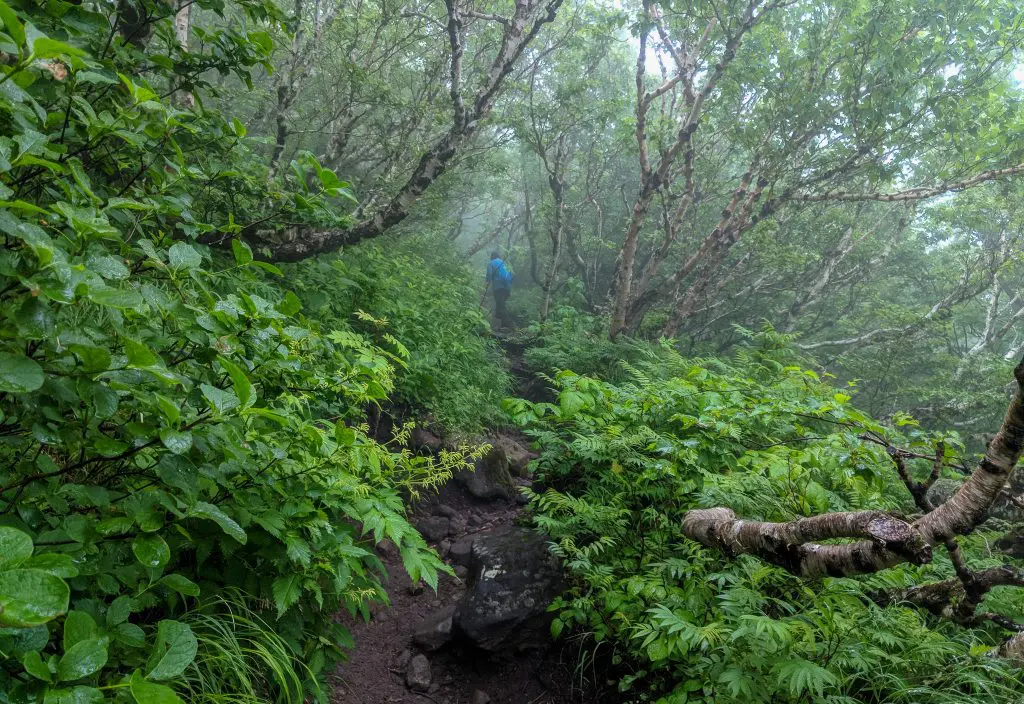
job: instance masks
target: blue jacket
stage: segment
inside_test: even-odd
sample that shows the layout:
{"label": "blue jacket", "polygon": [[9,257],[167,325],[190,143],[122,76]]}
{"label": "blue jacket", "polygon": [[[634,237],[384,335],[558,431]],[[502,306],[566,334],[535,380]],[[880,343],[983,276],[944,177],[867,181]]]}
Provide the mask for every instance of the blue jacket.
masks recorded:
{"label": "blue jacket", "polygon": [[486,282],[492,285],[495,290],[499,289],[510,290],[512,279],[512,275],[505,266],[504,261],[498,257],[489,262],[486,272]]}

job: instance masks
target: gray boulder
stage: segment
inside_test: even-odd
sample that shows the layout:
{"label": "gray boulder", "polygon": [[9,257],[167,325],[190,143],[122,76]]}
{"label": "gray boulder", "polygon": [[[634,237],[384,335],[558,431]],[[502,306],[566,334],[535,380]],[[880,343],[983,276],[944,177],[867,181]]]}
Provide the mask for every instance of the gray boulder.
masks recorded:
{"label": "gray boulder", "polygon": [[454,475],[454,479],[465,486],[468,492],[475,497],[482,500],[510,499],[516,494],[509,466],[508,458],[500,447],[493,447],[490,452],[477,462],[474,470],[462,470]]}
{"label": "gray boulder", "polygon": [[452,563],[469,567],[474,537],[467,536],[453,542],[448,555]]}
{"label": "gray boulder", "polygon": [[414,633],[413,638],[413,643],[426,651],[435,651],[447,644],[452,639],[453,626],[454,604],[438,612],[427,616]]}
{"label": "gray boulder", "polygon": [[1024,526],[1016,525],[1008,532],[1002,536],[995,542],[995,546],[1001,551],[1017,559],[1024,557]]}
{"label": "gray boulder", "polygon": [[418,427],[412,431],[410,439],[410,444],[413,449],[418,451],[433,452],[438,452],[443,446],[443,441],[438,437],[429,431]]}
{"label": "gray boulder", "polygon": [[409,662],[406,673],[406,684],[409,689],[419,692],[425,692],[429,690],[432,677],[429,660],[423,654],[416,654]]}
{"label": "gray boulder", "polygon": [[529,476],[529,462],[539,456],[532,452],[522,443],[510,436],[502,434],[497,436],[491,440],[492,444],[504,454],[508,462],[509,470],[513,476],[524,478]]}
{"label": "gray boulder", "polygon": [[550,623],[553,615],[547,612],[548,605],[562,592],[564,585],[561,567],[558,560],[548,551],[545,538],[529,530],[511,526],[477,538],[472,545],[469,570],[469,588],[456,608],[454,622],[461,634],[476,647],[491,652],[544,646],[548,642]]}
{"label": "gray boulder", "polygon": [[451,507],[445,504],[439,504],[432,510],[435,515],[446,517],[450,519],[456,519],[459,515],[458,511]]}
{"label": "gray boulder", "polygon": [[439,542],[448,536],[450,529],[450,522],[448,518],[437,516],[429,516],[416,522],[416,527],[426,540],[433,543]]}

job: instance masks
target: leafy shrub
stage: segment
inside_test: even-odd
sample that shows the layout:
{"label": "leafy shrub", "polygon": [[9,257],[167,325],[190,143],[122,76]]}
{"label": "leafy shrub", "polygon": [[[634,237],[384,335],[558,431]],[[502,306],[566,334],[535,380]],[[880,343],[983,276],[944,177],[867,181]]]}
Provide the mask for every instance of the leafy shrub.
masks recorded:
{"label": "leafy shrub", "polygon": [[348,326],[385,346],[397,338],[408,352],[397,374],[392,402],[405,405],[420,415],[427,413],[440,425],[452,431],[477,432],[504,420],[501,403],[510,393],[511,381],[496,343],[488,334],[487,314],[479,305],[479,286],[472,273],[447,244],[439,247],[433,238],[426,236],[365,245],[345,253],[344,258],[324,258],[299,265],[295,279],[307,305],[320,317],[338,326]]}
{"label": "leafy shrub", "polygon": [[[543,448],[536,468],[547,489],[530,497],[537,526],[547,532],[574,579],[572,587],[555,605],[554,634],[577,632],[610,655],[620,672],[624,702],[916,702],[1019,701],[1022,685],[1007,664],[983,655],[1000,639],[994,631],[961,629],[907,608],[877,606],[872,593],[953,575],[950,563],[942,557],[924,567],[905,565],[861,579],[828,579],[814,585],[748,556],[729,560],[681,537],[680,522],[688,508],[728,505],[740,515],[779,521],[830,511],[868,508],[911,512],[913,505],[883,449],[861,441],[857,435],[871,431],[912,447],[931,447],[932,438],[908,424],[902,437],[851,407],[851,396],[822,382],[815,373],[788,364],[779,340],[768,340],[765,349],[744,351],[733,364],[711,360],[687,360],[663,351],[657,361],[633,367],[630,380],[617,385],[563,371],[556,379],[561,391],[554,404],[514,402],[509,409]],[[1018,590],[989,596],[1015,617],[1024,614]],[[963,543],[970,562],[987,562],[984,532]],[[943,436],[949,448],[957,446],[956,436]]]}
{"label": "leafy shrub", "polygon": [[[401,345],[301,314],[300,299],[281,284],[279,271],[232,238],[241,228],[239,215],[338,224],[328,198],[344,195],[346,185],[307,157],[294,163],[294,181],[267,183],[266,170],[244,146],[244,127],[201,107],[183,111],[171,99],[184,79],[198,86],[210,70],[233,71],[246,80],[249,67],[264,64],[272,48],[268,33],[250,29],[278,17],[272,2],[236,2],[229,11],[248,20],[204,32],[203,54],[184,53],[174,40],[162,2],[147,9],[162,20],[146,45],[121,40],[112,17],[66,2],[7,4],[0,0],[0,115],[0,441],[0,702],[94,702],[107,700],[168,703],[218,698],[230,684],[211,680],[213,651],[198,649],[196,631],[209,635],[217,619],[236,638],[255,643],[237,616],[195,616],[195,599],[239,589],[267,610],[246,627],[276,630],[273,656],[249,658],[252,667],[304,673],[299,693],[293,683],[252,687],[250,694],[291,700],[326,697],[316,679],[351,640],[329,616],[340,608],[367,615],[367,602],[384,596],[374,544],[387,537],[397,545],[412,577],[434,584],[442,564],[406,520],[401,494],[436,484],[467,461],[466,451],[428,460],[373,441],[362,422],[367,405],[386,401],[403,360]],[[221,2],[198,0],[198,8],[227,12]],[[209,248],[209,244],[231,245],[230,255]]]}
{"label": "leafy shrub", "polygon": [[553,371],[571,369],[581,375],[591,376],[610,381],[622,380],[629,376],[623,363],[634,363],[660,353],[660,348],[624,337],[614,342],[608,339],[607,319],[587,314],[570,307],[563,306],[556,309],[544,324],[535,324],[526,331],[532,338],[532,343],[524,355],[527,366],[536,373],[548,374]]}

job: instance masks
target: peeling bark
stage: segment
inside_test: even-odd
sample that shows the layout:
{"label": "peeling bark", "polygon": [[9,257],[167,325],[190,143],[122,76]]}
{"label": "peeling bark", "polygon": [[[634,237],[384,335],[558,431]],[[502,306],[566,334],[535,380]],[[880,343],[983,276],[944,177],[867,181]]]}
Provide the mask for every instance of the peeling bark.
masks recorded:
{"label": "peeling bark", "polygon": [[[870,512],[828,514],[785,524],[743,521],[726,508],[703,509],[689,512],[683,520],[682,530],[687,537],[730,554],[750,553],[805,577],[842,576],[876,572],[904,562],[928,561],[933,544],[943,544],[971,531],[984,520],[992,504],[1002,490],[1024,451],[1024,360],[1014,371],[1017,388],[999,431],[988,445],[984,457],[972,474],[948,501],[902,528],[899,522],[874,523],[878,515]],[[847,544],[821,544],[812,541],[836,537],[865,537],[869,539]]]}
{"label": "peeling bark", "polygon": [[[187,53],[190,35],[190,17],[193,0],[179,0],[177,4],[177,10],[174,17],[174,29],[175,37],[182,51]],[[174,93],[173,101],[184,109],[193,109],[195,105],[195,96],[188,90],[179,89]]]}

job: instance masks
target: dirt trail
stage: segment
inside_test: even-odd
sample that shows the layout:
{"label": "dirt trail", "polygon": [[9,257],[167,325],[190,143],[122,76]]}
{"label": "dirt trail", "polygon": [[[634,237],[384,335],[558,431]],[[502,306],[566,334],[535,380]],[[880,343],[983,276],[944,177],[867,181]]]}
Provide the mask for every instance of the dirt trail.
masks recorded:
{"label": "dirt trail", "polygon": [[[463,580],[442,574],[437,594],[428,588],[413,588],[396,553],[385,553],[382,557],[388,568],[390,578],[387,588],[392,603],[390,607],[378,606],[368,623],[350,619],[345,613],[343,620],[353,633],[356,645],[350,659],[339,668],[332,697],[333,704],[422,704],[429,702],[442,704],[569,704],[568,692],[572,679],[572,662],[563,662],[558,651],[538,651],[491,657],[455,643],[428,655],[433,683],[429,692],[422,694],[408,690],[405,682],[408,657],[420,651],[410,641],[424,618],[459,600],[465,590]],[[503,501],[483,504],[469,496],[461,486],[452,481],[437,497],[417,508],[414,516],[427,516],[441,504],[453,508],[467,518],[467,528],[455,536],[459,538],[511,524],[521,511],[512,502]]]}
{"label": "dirt trail", "polygon": [[[568,704],[581,700],[572,697],[573,660],[563,655],[561,647],[490,656],[454,641],[438,651],[428,653],[432,683],[426,693],[413,692],[405,685],[409,659],[422,651],[412,644],[413,635],[426,618],[459,601],[466,589],[464,568],[456,567],[458,576],[441,575],[437,594],[428,588],[412,586],[395,549],[379,551],[390,575],[386,587],[392,604],[377,606],[369,623],[343,614],[338,617],[351,630],[356,644],[348,660],[338,668],[331,697],[332,704]],[[514,500],[482,501],[472,496],[460,483],[451,480],[439,493],[416,506],[411,518],[416,525],[441,511],[453,513],[451,537],[431,543],[443,557],[457,540],[514,524],[522,511]],[[529,387],[532,380],[522,364],[522,346],[502,340],[521,393],[535,391]]]}

